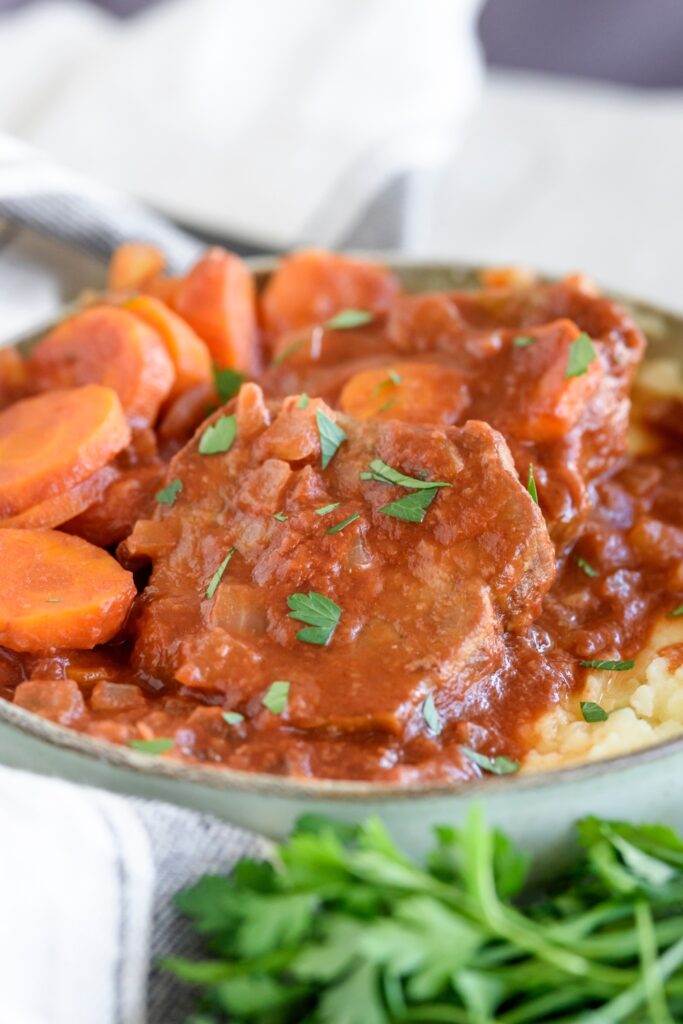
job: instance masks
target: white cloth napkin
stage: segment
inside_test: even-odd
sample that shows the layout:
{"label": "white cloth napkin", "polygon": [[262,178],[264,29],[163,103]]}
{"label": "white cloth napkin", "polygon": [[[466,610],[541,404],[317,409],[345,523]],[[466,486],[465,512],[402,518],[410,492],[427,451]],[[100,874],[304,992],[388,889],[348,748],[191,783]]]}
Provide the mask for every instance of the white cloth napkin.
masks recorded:
{"label": "white cloth napkin", "polygon": [[212,818],[151,801],[126,799],[93,789],[0,767],[0,1021],[4,1024],[181,1024],[192,1003],[192,994],[154,966],[162,955],[197,955],[199,947],[188,925],[172,910],[172,895],[206,873],[227,872],[241,856],[264,857],[270,852],[267,842]]}
{"label": "white cloth napkin", "polygon": [[288,246],[311,238],[322,244],[339,242],[371,201],[394,180],[443,160],[459,144],[465,122],[476,102],[480,84],[480,57],[473,24],[482,0],[200,0],[165,0],[135,19],[122,23],[76,0],[45,0],[0,18],[0,129],[37,145],[62,162],[187,221],[275,246]]}

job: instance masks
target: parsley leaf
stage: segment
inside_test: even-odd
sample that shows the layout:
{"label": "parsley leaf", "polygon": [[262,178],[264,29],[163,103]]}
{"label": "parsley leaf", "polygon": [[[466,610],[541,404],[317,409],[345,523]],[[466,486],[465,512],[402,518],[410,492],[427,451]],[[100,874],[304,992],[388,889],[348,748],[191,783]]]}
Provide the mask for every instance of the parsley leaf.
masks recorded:
{"label": "parsley leaf", "polygon": [[473,750],[466,746],[461,746],[460,750],[468,759],[486,772],[499,775],[503,775],[515,773],[519,770],[520,766],[518,761],[511,759],[506,756],[500,756],[492,757]]}
{"label": "parsley leaf", "polygon": [[529,472],[528,476],[527,489],[532,499],[537,505],[539,504],[536,484],[534,474],[534,469],[533,464],[529,464]]}
{"label": "parsley leaf", "polygon": [[280,522],[287,522],[288,516],[282,512],[278,512],[273,514],[273,518]]}
{"label": "parsley leaf", "polygon": [[279,715],[283,713],[287,705],[290,687],[289,681],[275,681],[270,686],[268,690],[262,699],[262,704],[274,714]]}
{"label": "parsley leaf", "polygon": [[169,751],[175,746],[175,740],[168,738],[155,738],[153,739],[133,739],[128,741],[128,746],[134,750],[152,755],[159,755]]}
{"label": "parsley leaf", "polygon": [[610,717],[608,713],[600,704],[588,701],[581,701],[580,706],[581,712],[584,719],[587,723],[592,723],[606,721]]}
{"label": "parsley leaf", "polygon": [[377,458],[370,463],[369,472],[361,473],[361,479],[371,479],[377,482],[394,484],[412,490],[445,487],[451,487],[452,483],[437,481],[432,481],[410,477],[392,467]]}
{"label": "parsley leaf", "polygon": [[311,644],[326,645],[336,630],[343,610],[333,601],[321,594],[312,591],[307,594],[297,593],[290,595],[287,600],[290,611],[288,617],[307,624],[307,628],[299,630],[296,638]]}
{"label": "parsley leaf", "polygon": [[276,367],[280,366],[283,363],[292,355],[302,348],[307,339],[305,338],[299,338],[283,349],[282,351],[275,355],[271,362],[271,366]]}
{"label": "parsley leaf", "polygon": [[679,604],[675,609],[668,613],[668,617],[678,617],[683,615],[683,604]]}
{"label": "parsley leaf", "polygon": [[302,393],[299,398],[297,402],[295,407],[298,409],[306,409],[309,405],[309,397],[306,393]]}
{"label": "parsley leaf", "polygon": [[360,517],[360,512],[354,512],[348,517],[325,531],[327,535],[335,534],[343,530],[347,526],[349,525]]}
{"label": "parsley leaf", "polygon": [[612,671],[626,671],[632,669],[635,663],[634,660],[626,660],[622,661],[616,660],[583,660],[579,662],[581,666],[594,669]]}
{"label": "parsley leaf", "polygon": [[235,726],[241,724],[244,720],[244,715],[238,712],[232,711],[227,711],[222,714],[223,719],[231,726]]}
{"label": "parsley leaf", "polygon": [[174,505],[177,495],[183,491],[183,485],[181,480],[176,479],[160,490],[155,494],[155,499],[158,503],[170,506]]}
{"label": "parsley leaf", "polygon": [[330,513],[339,507],[340,502],[335,502],[315,509],[315,514],[322,517]]}
{"label": "parsley leaf", "polygon": [[528,335],[519,335],[514,338],[513,339],[512,343],[514,347],[521,348],[527,347],[535,343],[535,339]]}
{"label": "parsley leaf", "polygon": [[420,523],[424,520],[427,510],[437,494],[437,487],[416,491],[386,505],[379,509],[380,513],[406,521]]}
{"label": "parsley leaf", "polygon": [[577,564],[584,572],[588,576],[594,578],[599,577],[599,572],[592,567],[584,558],[578,557],[577,560]]}
{"label": "parsley leaf", "polygon": [[233,369],[219,369],[214,363],[213,373],[214,386],[221,404],[225,404],[238,393],[242,384],[246,380],[245,375]]}
{"label": "parsley leaf", "polygon": [[230,450],[235,439],[237,430],[236,415],[220,416],[215,423],[206,428],[199,441],[198,450],[201,455],[210,455],[224,453]]}
{"label": "parsley leaf", "polygon": [[234,545],[229,551],[213,575],[207,588],[206,593],[206,598],[211,599],[213,598],[225,571],[236,550]]}
{"label": "parsley leaf", "polygon": [[567,366],[565,374],[565,379],[569,379],[583,375],[587,372],[589,365],[597,358],[597,354],[590,336],[583,331],[571,344],[569,350]]}
{"label": "parsley leaf", "polygon": [[403,382],[400,374],[389,368],[386,378],[376,383],[371,392],[371,398],[376,399],[381,393],[385,389],[392,386],[398,386]]}
{"label": "parsley leaf", "polygon": [[341,428],[320,409],[316,409],[316,419],[320,441],[321,449],[321,463],[322,469],[326,469],[342,443],[347,440],[347,436]]}
{"label": "parsley leaf", "polygon": [[339,312],[325,322],[323,325],[327,330],[338,330],[351,329],[368,324],[375,319],[373,312],[349,308]]}
{"label": "parsley leaf", "polygon": [[430,730],[433,734],[438,736],[442,729],[442,723],[434,701],[433,697],[430,693],[425,699],[422,706],[422,712],[424,720]]}

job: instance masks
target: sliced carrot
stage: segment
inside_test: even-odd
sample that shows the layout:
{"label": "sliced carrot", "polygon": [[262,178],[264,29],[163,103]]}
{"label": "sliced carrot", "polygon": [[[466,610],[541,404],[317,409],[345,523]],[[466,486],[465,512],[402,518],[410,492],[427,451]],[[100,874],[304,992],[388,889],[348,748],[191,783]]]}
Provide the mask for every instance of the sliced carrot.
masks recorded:
{"label": "sliced carrot", "polygon": [[442,365],[423,363],[398,363],[366,370],[355,375],[346,383],[340,398],[340,408],[357,419],[396,419],[411,423],[428,423],[450,425],[458,421],[469,403],[468,389],[462,375],[454,370]]}
{"label": "sliced carrot", "polygon": [[0,349],[0,409],[24,396],[26,385],[26,369],[25,362],[15,347],[9,346]]}
{"label": "sliced carrot", "polygon": [[112,466],[106,466],[85,480],[63,492],[30,507],[17,515],[0,520],[0,529],[14,528],[29,529],[51,529],[63,524],[84,512],[101,499],[109,486],[119,474]]}
{"label": "sliced carrot", "polygon": [[218,405],[218,397],[212,382],[197,385],[177,397],[165,407],[157,429],[159,440],[163,442],[173,442],[177,445],[186,443],[192,436],[196,429],[208,415],[210,410]]}
{"label": "sliced carrot", "polygon": [[94,385],[87,387],[58,390],[20,401],[0,412],[0,517],[5,518],[22,512],[81,483],[103,467],[130,443],[131,433],[116,393],[112,389]]}
{"label": "sliced carrot", "polygon": [[391,273],[381,265],[319,250],[304,250],[284,258],[264,290],[261,306],[263,324],[271,339],[285,332],[324,322],[345,309],[361,310],[377,314],[386,313],[398,292],[398,283]]}
{"label": "sliced carrot", "polygon": [[206,344],[184,320],[159,299],[146,295],[141,295],[128,300],[124,307],[157,332],[164,344],[174,366],[175,372],[175,382],[168,397],[172,399],[198,384],[208,384],[212,382],[212,363],[210,354]]}
{"label": "sliced carrot", "polygon": [[53,648],[90,649],[113,638],[123,626],[136,593],[132,575],[121,567],[108,553],[78,538],[56,531],[9,530],[0,530],[0,562],[3,566],[3,586],[0,592],[0,644],[14,651],[39,652]]}
{"label": "sliced carrot", "polygon": [[256,310],[255,286],[251,273],[246,265],[238,256],[217,248],[209,249],[185,277],[178,281],[173,300],[174,308],[206,343],[216,364],[221,368],[234,367],[249,374],[255,373],[260,366]]}
{"label": "sliced carrot", "polygon": [[140,243],[127,243],[118,247],[112,257],[108,272],[108,287],[112,292],[122,293],[140,290],[161,275],[165,266],[165,258],[162,252],[156,246]]}
{"label": "sliced carrot", "polygon": [[155,507],[154,496],[162,485],[165,474],[165,465],[159,459],[153,463],[135,467],[117,474],[102,496],[74,518],[64,522],[62,527],[64,531],[78,536],[101,547],[109,547],[125,539],[132,531],[137,519],[151,515]]}
{"label": "sliced carrot", "polygon": [[131,423],[140,427],[155,422],[161,404],[168,396],[174,384],[175,375],[172,361],[158,333],[127,310],[112,306],[99,306],[84,311],[65,321],[41,341],[32,352],[28,362],[28,371],[31,384],[38,391],[93,383],[105,385],[115,390]]}

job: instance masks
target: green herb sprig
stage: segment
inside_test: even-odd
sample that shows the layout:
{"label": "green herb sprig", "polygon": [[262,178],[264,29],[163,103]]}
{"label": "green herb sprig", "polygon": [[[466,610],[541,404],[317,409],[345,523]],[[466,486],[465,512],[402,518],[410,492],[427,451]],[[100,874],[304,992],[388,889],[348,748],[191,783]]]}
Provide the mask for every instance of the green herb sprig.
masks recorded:
{"label": "green herb sprig", "polygon": [[473,805],[462,827],[437,826],[434,844],[423,866],[404,856],[376,818],[356,827],[312,814],[301,819],[293,835],[266,861],[241,860],[230,877],[206,876],[175,899],[178,909],[189,917],[208,948],[206,960],[169,959],[163,967],[201,992],[196,1024],[314,1024],[635,1024],[672,1024],[683,1019],[683,842],[670,828],[654,825],[633,825],[587,817],[577,827],[581,856],[544,891],[536,887],[521,898],[530,859],[502,833],[487,826],[481,807]]}
{"label": "green herb sprig", "polygon": [[332,600],[312,590],[308,594],[296,593],[289,596],[287,602],[290,609],[288,617],[306,624],[306,628],[297,631],[297,639],[312,644],[325,645],[329,642],[337,627],[343,610]]}

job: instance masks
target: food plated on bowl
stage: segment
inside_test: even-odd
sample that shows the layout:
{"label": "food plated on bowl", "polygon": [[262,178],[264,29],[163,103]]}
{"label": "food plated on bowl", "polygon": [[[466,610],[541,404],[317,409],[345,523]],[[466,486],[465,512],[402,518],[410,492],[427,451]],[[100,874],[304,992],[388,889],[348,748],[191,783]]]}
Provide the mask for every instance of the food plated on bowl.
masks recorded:
{"label": "food plated on bowl", "polygon": [[410,273],[361,259],[313,251],[295,253],[258,276],[233,255],[213,249],[181,279],[166,278],[158,252],[130,245],[113,261],[109,290],[22,352],[0,354],[0,547],[6,578],[0,606],[0,693],[6,701],[87,737],[194,765],[300,780],[352,780],[409,788],[561,767],[634,749],[683,732],[683,577],[683,461],[679,436],[680,377],[653,361],[634,386],[647,341],[631,313],[579,276],[549,283],[520,272],[490,271],[461,288],[435,270]]}

